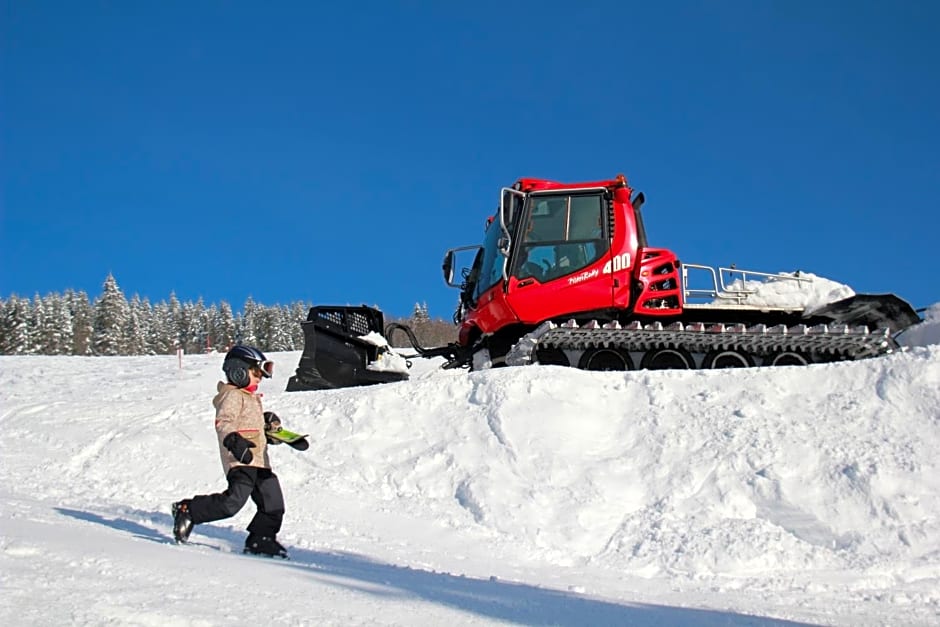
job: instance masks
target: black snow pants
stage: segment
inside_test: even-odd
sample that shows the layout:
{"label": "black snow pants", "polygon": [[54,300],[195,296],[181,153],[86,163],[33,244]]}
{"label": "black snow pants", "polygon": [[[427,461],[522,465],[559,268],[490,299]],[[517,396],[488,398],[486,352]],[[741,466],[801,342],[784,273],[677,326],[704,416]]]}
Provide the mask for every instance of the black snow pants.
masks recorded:
{"label": "black snow pants", "polygon": [[220,493],[208,495],[198,495],[192,498],[189,508],[194,525],[232,517],[240,511],[250,496],[257,508],[257,512],[247,527],[249,534],[274,538],[280,529],[285,509],[283,497],[278,478],[270,469],[247,466],[238,466],[229,471],[227,476],[228,486],[226,490]]}

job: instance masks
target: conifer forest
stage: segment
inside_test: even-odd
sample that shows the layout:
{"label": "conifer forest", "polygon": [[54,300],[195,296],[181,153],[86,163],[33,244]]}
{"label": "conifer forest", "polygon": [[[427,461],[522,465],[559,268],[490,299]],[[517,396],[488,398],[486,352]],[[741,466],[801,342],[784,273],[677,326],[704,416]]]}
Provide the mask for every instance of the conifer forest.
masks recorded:
{"label": "conifer forest", "polygon": [[[237,344],[251,345],[270,352],[301,350],[305,344],[301,324],[306,318],[311,304],[299,301],[285,305],[264,305],[256,303],[249,295],[237,314],[228,302],[206,305],[201,298],[196,302],[180,302],[172,292],[167,300],[154,303],[135,294],[128,301],[113,275],[109,274],[104,281],[101,294],[92,300],[84,291],[71,290],[28,298],[13,295],[0,301],[0,355],[70,355],[93,356],[175,354],[180,348],[187,354],[216,351],[223,352]],[[385,320],[412,325],[420,341],[426,346],[450,342],[457,335],[453,323],[429,318],[426,304],[417,303],[410,318]]]}

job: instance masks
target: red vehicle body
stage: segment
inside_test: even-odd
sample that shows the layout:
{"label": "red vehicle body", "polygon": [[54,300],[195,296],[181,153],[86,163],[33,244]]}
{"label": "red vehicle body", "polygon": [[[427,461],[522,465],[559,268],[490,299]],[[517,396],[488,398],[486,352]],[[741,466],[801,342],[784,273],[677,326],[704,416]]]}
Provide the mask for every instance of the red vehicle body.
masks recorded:
{"label": "red vehicle body", "polygon": [[[894,295],[857,295],[808,312],[799,307],[748,303],[748,279],[756,275],[775,281],[809,279],[782,275],[680,263],[674,251],[649,245],[642,217],[643,193],[634,194],[623,174],[612,179],[570,184],[525,177],[501,191],[499,211],[489,220],[482,245],[449,249],[443,260],[444,281],[460,290],[460,303],[453,319],[458,326],[456,342],[436,348],[422,348],[407,325],[393,324],[384,329],[382,312],[368,307],[313,307],[305,324],[305,350],[288,390],[358,385],[399,380],[408,376],[376,369],[381,350],[363,338],[370,332],[406,331],[418,357],[446,356],[445,367],[544,364],[566,365],[593,370],[630,370],[636,368],[708,368],[793,365],[858,358],[886,353],[898,347],[891,335],[921,320],[910,305]],[[712,277],[705,289],[691,289],[690,269]],[[740,274],[745,289],[725,287],[724,274]],[[457,257],[473,253],[472,262],[455,276]]]}
{"label": "red vehicle body", "polygon": [[[778,335],[793,335],[792,324],[801,333],[810,325],[866,325],[851,332],[856,337],[880,327],[895,332],[920,320],[910,306],[893,295],[857,296],[808,314],[801,309],[747,305],[744,292],[728,293],[718,279],[722,271],[791,280],[791,276],[733,270],[681,264],[674,251],[649,245],[641,213],[644,194],[634,194],[622,174],[613,179],[569,184],[527,177],[503,189],[498,213],[491,220],[472,265],[457,284],[453,275],[454,254],[472,247],[449,250],[443,264],[446,283],[461,288],[461,305],[454,317],[459,326],[457,346],[475,355],[485,348],[488,354],[482,361],[499,366],[519,340],[543,323],[567,324],[569,330],[546,330],[532,341],[539,346],[517,363],[554,363],[591,369],[680,368],[797,364],[855,358],[892,349],[891,341],[832,338],[828,328],[813,331],[827,340],[782,340],[767,335],[767,325],[776,325]],[[709,270],[713,281],[709,290],[689,290],[688,270]],[[706,295],[710,302],[689,302]],[[742,337],[749,325],[751,338]]]}
{"label": "red vehicle body", "polygon": [[[558,317],[608,317],[629,312],[635,317],[667,319],[682,314],[683,302],[677,255],[667,249],[648,247],[639,208],[643,201],[642,193],[634,197],[623,175],[612,180],[567,184],[537,179],[521,179],[504,193],[499,214],[492,219],[473,269],[472,291],[465,295],[466,306],[461,317],[458,344],[468,345],[482,335],[496,334],[512,325],[532,326]],[[499,239],[509,237],[508,255],[499,255]]]}

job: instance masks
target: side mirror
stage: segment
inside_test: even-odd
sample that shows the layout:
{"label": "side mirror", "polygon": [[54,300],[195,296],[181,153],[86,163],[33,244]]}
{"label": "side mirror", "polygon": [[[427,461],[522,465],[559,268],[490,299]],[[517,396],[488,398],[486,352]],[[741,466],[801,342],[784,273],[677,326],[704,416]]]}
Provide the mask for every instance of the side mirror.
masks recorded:
{"label": "side mirror", "polygon": [[453,280],[454,250],[448,250],[443,259],[442,268],[445,282],[447,285],[451,285]]}
{"label": "side mirror", "polygon": [[[448,286],[462,289],[466,276],[462,276],[464,271],[458,273],[457,281],[455,284],[455,270],[465,257],[462,255],[467,251],[473,251],[473,254],[478,256],[481,246],[476,245],[472,246],[465,246],[454,248],[447,250],[442,262],[442,269],[445,282]],[[474,258],[474,267],[477,263],[476,258]]]}

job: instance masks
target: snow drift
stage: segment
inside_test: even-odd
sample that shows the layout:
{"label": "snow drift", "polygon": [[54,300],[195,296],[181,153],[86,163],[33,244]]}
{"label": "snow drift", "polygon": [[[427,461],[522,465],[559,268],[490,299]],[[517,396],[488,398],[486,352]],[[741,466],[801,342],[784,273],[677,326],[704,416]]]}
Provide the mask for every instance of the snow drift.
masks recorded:
{"label": "snow drift", "polygon": [[[312,446],[305,454],[281,446],[271,451],[289,509],[280,538],[292,553],[292,562],[271,562],[239,555],[252,505],[233,519],[196,527],[190,547],[171,544],[169,502],[222,488],[210,400],[220,373],[221,356],[75,358],[71,357],[0,357],[0,417],[5,433],[0,479],[0,568],[3,579],[0,618],[6,624],[248,624],[257,613],[284,624],[751,624],[923,624],[940,622],[940,332],[933,309],[930,324],[906,334],[913,346],[887,357],[857,362],[771,369],[598,373],[544,366],[477,372],[441,371],[424,362],[410,381],[375,387],[313,392],[282,392],[300,353],[275,354],[275,379],[262,384],[266,407],[280,414],[286,427],[309,434]],[[278,601],[285,594],[298,600],[288,607]]]}

